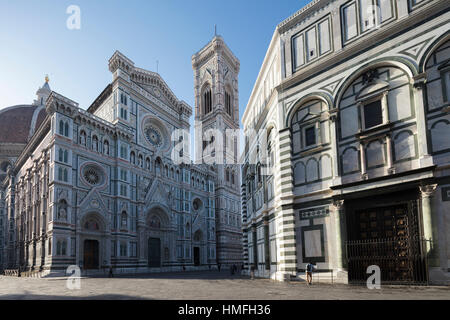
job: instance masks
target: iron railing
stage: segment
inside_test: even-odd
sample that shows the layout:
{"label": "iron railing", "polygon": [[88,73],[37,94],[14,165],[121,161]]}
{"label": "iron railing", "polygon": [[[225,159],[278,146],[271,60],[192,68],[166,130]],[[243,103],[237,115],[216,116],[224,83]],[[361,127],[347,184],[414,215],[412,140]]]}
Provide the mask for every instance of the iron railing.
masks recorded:
{"label": "iron railing", "polygon": [[349,283],[354,284],[367,284],[367,280],[372,273],[367,272],[368,267],[374,265],[380,267],[380,274],[381,284],[428,285],[427,253],[431,243],[427,240],[415,238],[401,237],[396,238],[346,241],[346,252],[348,267],[348,275]]}

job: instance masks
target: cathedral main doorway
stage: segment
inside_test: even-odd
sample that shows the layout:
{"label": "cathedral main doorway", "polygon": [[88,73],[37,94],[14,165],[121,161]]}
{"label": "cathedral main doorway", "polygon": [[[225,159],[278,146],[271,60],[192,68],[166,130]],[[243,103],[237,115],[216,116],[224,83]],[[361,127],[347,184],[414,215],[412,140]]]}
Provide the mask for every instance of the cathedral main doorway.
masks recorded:
{"label": "cathedral main doorway", "polygon": [[151,267],[161,267],[161,240],[158,238],[149,238],[148,241],[148,266]]}
{"label": "cathedral main doorway", "polygon": [[200,264],[200,249],[201,248],[197,247],[192,248],[194,249],[194,264],[195,266],[199,266]]}
{"label": "cathedral main doorway", "polygon": [[84,243],[84,269],[98,269],[99,267],[99,242],[96,240],[85,240]]}

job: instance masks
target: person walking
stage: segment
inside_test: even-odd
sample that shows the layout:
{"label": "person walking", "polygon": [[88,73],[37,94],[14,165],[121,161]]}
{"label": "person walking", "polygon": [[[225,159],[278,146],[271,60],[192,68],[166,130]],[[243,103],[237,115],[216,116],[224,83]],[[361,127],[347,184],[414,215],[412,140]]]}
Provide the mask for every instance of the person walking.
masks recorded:
{"label": "person walking", "polygon": [[316,268],[314,264],[310,263],[309,262],[306,266],[307,285],[311,285],[312,283],[312,274],[315,268]]}
{"label": "person walking", "polygon": [[109,271],[109,277],[112,278],[113,278],[113,270],[112,266],[110,266]]}

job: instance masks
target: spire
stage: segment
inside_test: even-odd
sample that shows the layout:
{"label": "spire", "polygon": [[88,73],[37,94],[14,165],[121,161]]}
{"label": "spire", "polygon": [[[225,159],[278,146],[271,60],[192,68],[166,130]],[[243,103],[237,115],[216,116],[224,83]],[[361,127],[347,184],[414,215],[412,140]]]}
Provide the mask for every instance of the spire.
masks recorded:
{"label": "spire", "polygon": [[49,78],[48,73],[45,77],[45,82],[43,86],[42,85],[42,89],[45,89],[51,91],[51,90],[48,83],[49,83]]}
{"label": "spire", "polygon": [[44,84],[37,90],[36,95],[36,100],[34,100],[33,105],[42,106],[46,103],[45,102],[50,94],[51,93],[51,89],[49,85],[49,77],[50,76],[46,75]]}

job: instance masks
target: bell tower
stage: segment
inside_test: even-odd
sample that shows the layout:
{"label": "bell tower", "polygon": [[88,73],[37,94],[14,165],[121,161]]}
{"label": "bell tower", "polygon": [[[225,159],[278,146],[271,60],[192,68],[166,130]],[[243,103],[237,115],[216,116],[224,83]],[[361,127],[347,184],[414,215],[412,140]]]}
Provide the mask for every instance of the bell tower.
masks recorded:
{"label": "bell tower", "polygon": [[211,41],[192,57],[192,63],[194,74],[195,106],[195,162],[212,164],[217,174],[215,186],[217,253],[217,263],[223,265],[242,264],[242,257],[240,199],[240,172],[238,163],[239,119],[239,103],[238,76],[241,63],[228,47],[221,36],[215,35]]}

